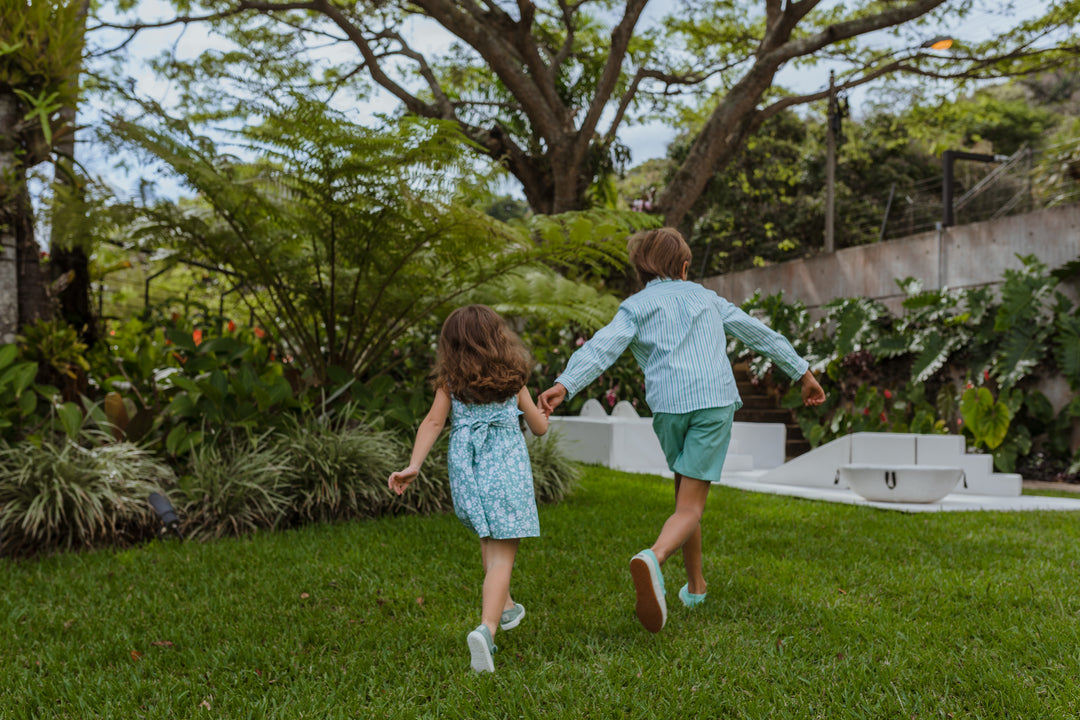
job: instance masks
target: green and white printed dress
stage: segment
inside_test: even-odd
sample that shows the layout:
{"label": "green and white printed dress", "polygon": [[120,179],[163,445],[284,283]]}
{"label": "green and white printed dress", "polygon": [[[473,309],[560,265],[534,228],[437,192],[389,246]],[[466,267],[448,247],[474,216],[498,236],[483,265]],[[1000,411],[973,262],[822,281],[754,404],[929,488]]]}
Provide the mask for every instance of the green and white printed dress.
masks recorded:
{"label": "green and white printed dress", "polygon": [[456,515],[482,538],[507,539],[539,536],[540,532],[530,460],[518,419],[521,414],[515,396],[501,402],[481,404],[465,403],[452,396],[451,428],[448,465],[452,496]]}

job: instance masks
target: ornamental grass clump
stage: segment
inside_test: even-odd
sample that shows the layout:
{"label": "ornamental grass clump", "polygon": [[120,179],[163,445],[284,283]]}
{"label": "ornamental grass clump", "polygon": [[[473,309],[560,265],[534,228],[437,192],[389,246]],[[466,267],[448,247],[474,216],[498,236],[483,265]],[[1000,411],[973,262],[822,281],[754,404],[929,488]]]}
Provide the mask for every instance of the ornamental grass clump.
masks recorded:
{"label": "ornamental grass clump", "polygon": [[289,418],[277,440],[287,457],[292,469],[292,481],[289,491],[292,498],[291,509],[296,522],[330,522],[353,518],[370,518],[386,513],[394,506],[396,498],[387,485],[387,478],[408,450],[394,433],[375,430],[364,422],[352,419],[355,407],[345,406],[339,410],[319,416],[312,414],[298,418]]}
{"label": "ornamental grass clump", "polygon": [[160,492],[175,481],[172,471],[146,450],[125,442],[86,447],[66,438],[39,444],[23,442],[0,449],[0,526],[3,554],[31,555],[62,549],[86,548],[103,544],[126,544],[152,537],[159,523],[147,499],[152,492]]}
{"label": "ornamental grass clump", "polygon": [[580,477],[580,465],[572,461],[563,451],[561,445],[561,435],[556,431],[550,431],[543,437],[529,437],[528,448],[531,462],[537,503],[554,503],[562,501],[576,485]]}
{"label": "ornamental grass clump", "polygon": [[186,536],[202,540],[215,539],[225,536],[246,534],[261,529],[274,529],[284,524],[290,512],[290,487],[295,475],[287,450],[274,440],[270,432],[260,435],[236,435],[211,443],[202,444],[193,449],[188,458],[187,473],[179,479],[175,499],[183,524],[182,530]]}

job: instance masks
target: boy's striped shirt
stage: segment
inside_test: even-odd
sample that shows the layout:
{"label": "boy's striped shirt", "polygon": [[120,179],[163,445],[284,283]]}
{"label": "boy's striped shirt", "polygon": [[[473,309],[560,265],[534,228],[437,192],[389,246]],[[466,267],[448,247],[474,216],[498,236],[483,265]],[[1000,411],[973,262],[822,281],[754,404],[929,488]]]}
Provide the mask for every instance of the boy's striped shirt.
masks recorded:
{"label": "boy's striped shirt", "polygon": [[654,278],[645,288],[622,303],[614,319],[572,355],[565,370],[555,381],[566,387],[568,400],[612,365],[628,346],[645,373],[646,401],[653,412],[680,413],[741,403],[732,369],[726,351],[728,333],[769,358],[792,379],[799,379],[808,369],[808,362],[798,355],[788,340],[722,297],[694,282]]}

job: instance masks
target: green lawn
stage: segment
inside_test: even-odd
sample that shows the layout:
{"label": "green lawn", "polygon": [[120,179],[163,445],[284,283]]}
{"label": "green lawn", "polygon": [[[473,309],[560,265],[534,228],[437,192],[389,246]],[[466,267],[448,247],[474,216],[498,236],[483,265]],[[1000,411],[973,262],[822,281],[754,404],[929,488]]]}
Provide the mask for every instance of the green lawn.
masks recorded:
{"label": "green lawn", "polygon": [[591,468],[570,500],[541,510],[542,538],[523,542],[515,577],[515,596],[529,611],[520,628],[497,636],[496,675],[473,675],[464,636],[479,621],[479,545],[454,517],[405,517],[271,534],[204,545],[164,542],[129,550],[0,563],[0,718],[537,717],[564,718],[1066,718],[1080,714],[1080,582],[1076,579],[1080,515],[1072,513],[942,513],[913,515],[714,488],[704,524],[709,601],[692,613],[674,597],[684,580],[679,559],[668,563],[669,622],[662,634],[652,636],[637,625],[627,564],[631,554],[650,544],[672,504],[670,481]]}

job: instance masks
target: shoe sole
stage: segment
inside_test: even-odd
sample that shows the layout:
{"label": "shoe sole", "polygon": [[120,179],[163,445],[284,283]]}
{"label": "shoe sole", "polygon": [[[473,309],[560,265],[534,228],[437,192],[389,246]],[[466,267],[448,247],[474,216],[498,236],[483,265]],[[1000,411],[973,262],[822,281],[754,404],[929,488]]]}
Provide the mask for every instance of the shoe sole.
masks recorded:
{"label": "shoe sole", "polygon": [[651,633],[658,633],[663,628],[666,621],[666,606],[659,583],[659,579],[655,577],[650,563],[644,558],[635,556],[630,562],[630,569],[634,584],[637,598],[636,605],[637,616],[642,625]]}
{"label": "shoe sole", "polygon": [[489,672],[494,672],[494,666],[492,656],[488,648],[487,642],[484,636],[476,631],[468,633],[467,642],[471,656],[471,666],[474,671],[478,673]]}
{"label": "shoe sole", "polygon": [[513,619],[505,623],[500,622],[500,629],[504,630],[504,631],[516,628],[521,622],[526,613],[523,607],[521,612]]}

